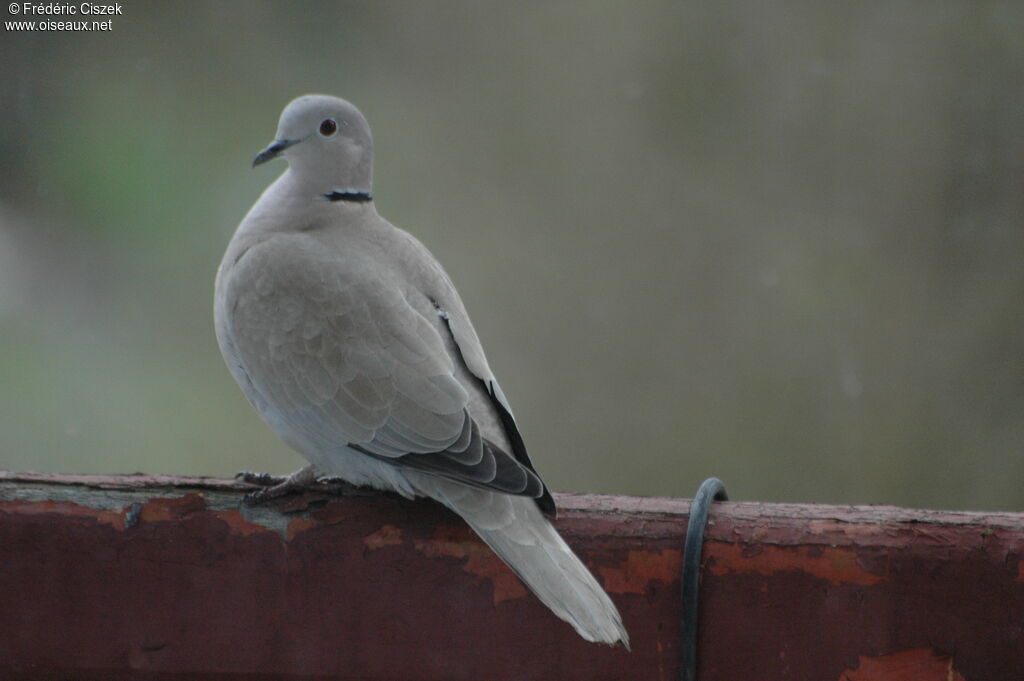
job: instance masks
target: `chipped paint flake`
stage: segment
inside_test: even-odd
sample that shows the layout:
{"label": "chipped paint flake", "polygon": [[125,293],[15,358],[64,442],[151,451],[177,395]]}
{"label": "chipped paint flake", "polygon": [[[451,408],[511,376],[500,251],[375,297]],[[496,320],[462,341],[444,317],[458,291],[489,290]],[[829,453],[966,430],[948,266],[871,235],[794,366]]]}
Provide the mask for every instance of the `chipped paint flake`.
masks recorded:
{"label": "chipped paint flake", "polygon": [[604,588],[609,592],[620,593],[644,594],[652,580],[656,580],[666,584],[678,581],[681,568],[681,556],[679,550],[665,549],[658,551],[631,550],[627,552],[626,560],[617,566],[602,566],[597,569],[602,575]]}
{"label": "chipped paint flake", "polygon": [[525,597],[529,593],[512,571],[480,540],[465,527],[439,527],[430,540],[415,540],[414,545],[417,550],[431,558],[446,557],[466,560],[461,569],[480,579],[490,580],[493,586],[493,603],[496,605],[504,601]]}
{"label": "chipped paint flake", "polygon": [[138,518],[144,523],[178,521],[192,514],[204,511],[207,507],[204,497],[200,494],[192,493],[178,497],[168,498],[153,498],[143,505]]}
{"label": "chipped paint flake", "polygon": [[137,525],[141,514],[142,507],[141,503],[136,502],[126,509],[124,520],[124,525],[125,529],[131,529]]}
{"label": "chipped paint flake", "polygon": [[953,659],[947,656],[941,655],[930,649],[913,649],[876,657],[860,656],[857,667],[843,672],[837,681],[966,681],[964,677],[953,668]]}
{"label": "chipped paint flake", "polygon": [[764,544],[752,549],[746,544],[731,544],[712,542],[706,547],[705,560],[711,573],[718,576],[734,573],[751,573],[770,575],[784,571],[795,571],[825,579],[834,585],[849,584],[869,586],[882,581],[884,576],[866,571],[858,561],[855,551],[847,547],[793,546],[779,546]]}
{"label": "chipped paint flake", "polygon": [[272,529],[257,523],[251,522],[245,518],[239,510],[224,510],[213,513],[215,516],[226,523],[232,531],[243,536],[249,536],[258,533],[272,531]]}
{"label": "chipped paint flake", "polygon": [[286,528],[285,535],[286,540],[290,542],[299,534],[304,532],[314,527],[316,523],[312,518],[295,517],[289,520]]}
{"label": "chipped paint flake", "polygon": [[385,524],[379,530],[363,538],[364,544],[371,550],[375,550],[390,546],[397,546],[402,544],[402,534],[399,528],[390,524]]}
{"label": "chipped paint flake", "polygon": [[23,515],[34,515],[51,514],[89,518],[99,523],[111,526],[118,530],[125,530],[125,515],[128,510],[114,510],[96,509],[70,502],[50,500],[44,501],[13,501],[0,503],[0,511]]}

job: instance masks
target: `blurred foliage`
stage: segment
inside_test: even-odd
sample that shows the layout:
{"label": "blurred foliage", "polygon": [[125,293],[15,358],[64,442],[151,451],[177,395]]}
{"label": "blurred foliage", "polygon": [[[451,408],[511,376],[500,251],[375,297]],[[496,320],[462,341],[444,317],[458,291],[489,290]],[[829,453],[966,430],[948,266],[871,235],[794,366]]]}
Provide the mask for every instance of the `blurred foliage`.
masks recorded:
{"label": "blurred foliage", "polygon": [[429,245],[458,283],[542,473],[555,489],[689,496],[708,474],[724,478],[734,498],[1018,509],[1024,506],[1024,5],[1016,2],[817,3],[813,2],[408,2],[126,2],[110,33],[3,33],[0,88],[0,468],[88,472],[137,471],[228,475],[241,468],[286,472],[302,463],[258,419],[224,369],[212,332],[213,275],[232,230],[281,165],[249,169],[250,158],[273,136],[281,107],[299,93],[324,92],[349,98],[364,111],[376,132],[378,209]]}

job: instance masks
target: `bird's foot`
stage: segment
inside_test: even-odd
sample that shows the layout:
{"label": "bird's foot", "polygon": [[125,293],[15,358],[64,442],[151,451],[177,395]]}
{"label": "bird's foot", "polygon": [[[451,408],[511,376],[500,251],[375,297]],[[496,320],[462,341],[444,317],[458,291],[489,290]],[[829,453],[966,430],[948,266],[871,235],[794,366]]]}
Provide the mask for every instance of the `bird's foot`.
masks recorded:
{"label": "bird's foot", "polygon": [[358,488],[340,478],[320,475],[314,466],[308,465],[303,468],[287,476],[276,476],[265,473],[259,473],[248,471],[241,471],[234,477],[240,481],[262,487],[249,493],[242,499],[246,505],[259,505],[285,496],[304,493],[308,491],[315,491],[339,496],[350,493]]}
{"label": "bird's foot", "polygon": [[301,493],[309,489],[316,482],[317,472],[311,464],[287,476],[275,476],[265,473],[257,473],[249,471],[240,471],[234,478],[243,482],[260,486],[262,488],[249,493],[244,497],[243,502],[248,505],[259,505],[288,495]]}
{"label": "bird's foot", "polygon": [[284,482],[288,476],[275,476],[268,473],[260,473],[246,470],[242,470],[235,474],[234,478],[239,481],[249,484],[256,485],[263,487],[270,487]]}

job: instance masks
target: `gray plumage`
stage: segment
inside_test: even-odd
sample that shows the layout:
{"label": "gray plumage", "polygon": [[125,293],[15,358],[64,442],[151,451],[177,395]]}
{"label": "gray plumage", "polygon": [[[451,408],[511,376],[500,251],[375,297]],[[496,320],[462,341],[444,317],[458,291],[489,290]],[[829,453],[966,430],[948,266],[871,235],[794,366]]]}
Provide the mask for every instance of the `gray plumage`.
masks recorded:
{"label": "gray plumage", "polygon": [[237,229],[218,271],[215,296],[216,337],[231,372],[254,407],[279,436],[322,473],[409,497],[430,496],[458,513],[548,607],[589,641],[629,644],[616,607],[546,519],[556,511],[550,493],[532,465],[506,399],[490,369],[463,303],[443,268],[419,241],[378,216],[372,198],[372,137],[363,115],[344,99],[311,94],[292,101],[282,113],[276,141],[257,157],[256,164],[283,155],[290,167],[264,192]]}

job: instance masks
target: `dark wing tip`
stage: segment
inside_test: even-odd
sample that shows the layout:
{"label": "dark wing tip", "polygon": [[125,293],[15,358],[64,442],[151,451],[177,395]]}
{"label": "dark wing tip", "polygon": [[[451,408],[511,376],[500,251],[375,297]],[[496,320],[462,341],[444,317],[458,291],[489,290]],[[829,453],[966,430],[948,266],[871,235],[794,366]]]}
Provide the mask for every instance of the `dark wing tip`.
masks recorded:
{"label": "dark wing tip", "polygon": [[356,444],[348,445],[353,449],[377,459],[396,465],[429,473],[475,487],[534,499],[544,514],[555,518],[555,506],[552,498],[544,483],[535,471],[516,457],[481,436],[477,425],[467,413],[462,433],[453,445],[447,449],[429,452],[413,452],[393,457],[375,453],[363,446]]}
{"label": "dark wing tip", "polygon": [[541,496],[535,499],[536,504],[543,514],[552,519],[557,518],[557,508],[550,492],[544,484],[543,492]]}

